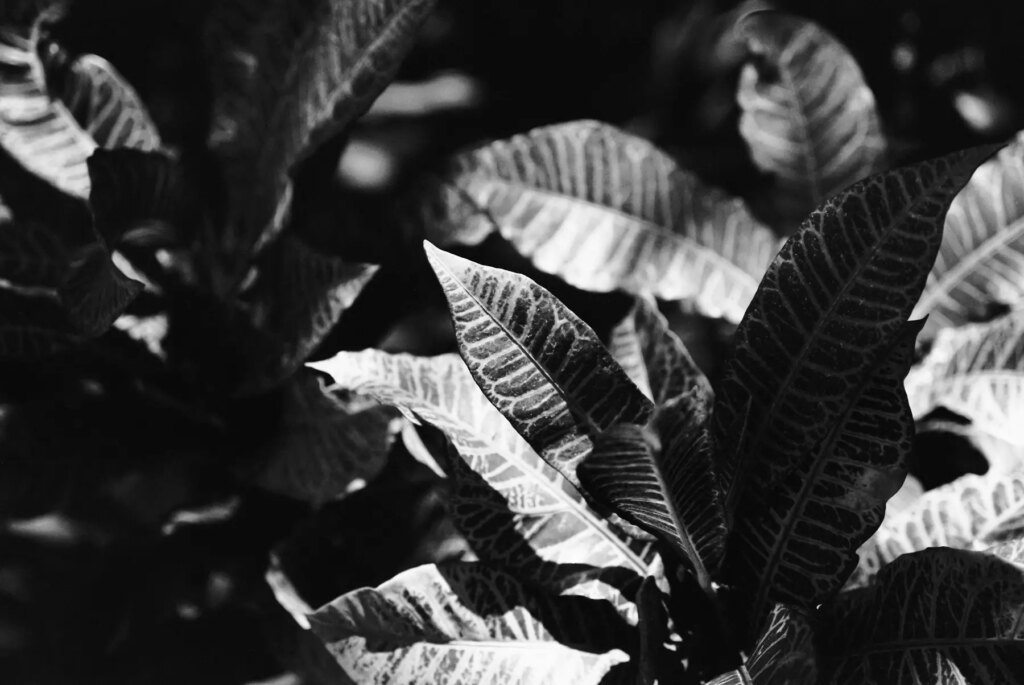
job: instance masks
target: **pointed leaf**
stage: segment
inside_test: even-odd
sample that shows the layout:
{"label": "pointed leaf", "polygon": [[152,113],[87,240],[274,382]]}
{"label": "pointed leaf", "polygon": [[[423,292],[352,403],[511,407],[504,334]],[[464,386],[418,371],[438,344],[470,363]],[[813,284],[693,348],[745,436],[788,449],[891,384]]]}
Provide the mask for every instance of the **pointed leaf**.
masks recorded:
{"label": "pointed leaf", "polygon": [[558,276],[578,288],[601,292],[619,289],[669,300],[693,300],[698,312],[738,322],[779,244],[772,232],[754,220],[742,202],[700,182],[650,143],[593,120],[543,127],[456,157],[442,179],[437,199],[442,217],[428,220],[427,237],[441,245],[476,243],[497,230],[541,270]]}
{"label": "pointed leaf", "polygon": [[812,685],[818,682],[816,657],[813,641],[814,633],[807,616],[800,611],[782,604],[776,604],[769,616],[767,623],[746,663],[741,669],[715,678],[709,685]]}
{"label": "pointed leaf", "polygon": [[749,50],[750,60],[742,70],[738,87],[738,100],[741,110],[740,129],[756,166],[774,177],[773,197],[784,215],[795,224],[825,200],[871,174],[881,170],[885,163],[886,147],[873,97],[855,60],[837,40],[815,23],[774,11],[764,11],[747,14],[737,27]]}
{"label": "pointed leaf", "polygon": [[55,288],[65,276],[67,265],[67,255],[61,242],[43,226],[33,223],[18,223],[11,221],[0,221],[0,279],[21,286]]}
{"label": "pointed leaf", "polygon": [[1024,423],[1019,418],[1024,415],[1024,310],[1018,310],[986,324],[979,324],[941,331],[927,357],[907,377],[906,386],[915,416],[921,417],[938,407],[944,407],[971,420],[975,427],[1013,444],[1024,446]]}
{"label": "pointed leaf", "polygon": [[107,331],[113,324],[115,320],[143,289],[143,284],[128,277],[115,266],[106,250],[97,244],[87,247],[83,256],[74,260],[70,273],[59,289],[60,299],[67,310],[69,320],[75,328],[87,337],[95,337]]}
{"label": "pointed leaf", "polygon": [[548,292],[524,276],[499,269],[482,266],[434,248],[427,243],[427,256],[448,298],[461,354],[478,384],[488,398],[543,459],[577,487],[576,466],[591,449],[593,436],[619,423],[645,424],[653,407],[612,358],[591,329]]}
{"label": "pointed leaf", "polygon": [[773,262],[735,335],[734,350],[718,387],[714,415],[714,437],[721,456],[721,472],[730,513],[744,487],[737,474],[765,468],[769,473],[759,481],[759,487],[771,487],[794,470],[848,408],[851,396],[903,327],[917,299],[938,248],[946,207],[980,162],[993,152],[993,148],[977,148],[874,176],[828,201],[808,218]]}
{"label": "pointed leaf", "polygon": [[959,326],[987,315],[997,306],[1014,306],[1024,301],[1024,133],[1020,133],[1015,140],[995,157],[981,166],[951,205],[947,215],[942,245],[915,312],[914,317],[929,316],[924,335],[931,337],[943,328]]}
{"label": "pointed leaf", "polygon": [[1024,666],[1024,569],[987,554],[937,548],[905,556],[882,570],[873,586],[844,596],[823,615],[819,654],[825,682],[840,684],[895,683],[1003,685],[1020,682]]}
{"label": "pointed leaf", "polygon": [[614,614],[609,615],[599,602],[577,598],[552,598],[537,594],[508,575],[477,564],[456,564],[441,566],[425,566],[407,571],[376,589],[362,589],[339,598],[310,616],[314,630],[349,675],[360,683],[416,684],[468,682],[513,683],[599,683],[611,667],[627,659],[614,639],[623,632]]}

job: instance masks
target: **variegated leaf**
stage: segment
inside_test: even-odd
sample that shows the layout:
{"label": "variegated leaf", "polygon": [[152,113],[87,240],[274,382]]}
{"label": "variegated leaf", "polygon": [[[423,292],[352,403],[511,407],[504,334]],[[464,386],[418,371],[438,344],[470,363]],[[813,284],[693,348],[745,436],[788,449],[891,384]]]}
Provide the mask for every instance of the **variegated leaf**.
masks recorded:
{"label": "variegated leaf", "polygon": [[818,682],[817,661],[813,642],[814,634],[811,623],[802,611],[778,603],[773,609],[746,663],[738,670],[716,677],[709,685],[813,685]]}
{"label": "variegated leaf", "polygon": [[758,487],[770,489],[796,470],[849,406],[849,399],[898,334],[916,302],[939,245],[946,207],[976,168],[995,148],[984,146],[874,176],[829,200],[809,217],[776,257],[735,335],[734,348],[718,386],[713,421],[729,512],[741,494],[746,473],[759,472]]}
{"label": "variegated leaf", "polygon": [[740,76],[737,98],[741,109],[740,129],[756,166],[774,178],[773,196],[776,205],[793,225],[828,198],[885,166],[886,147],[873,97],[855,60],[834,37],[812,22],[778,12],[764,11],[747,14],[737,25],[751,55]]}
{"label": "variegated leaf", "polygon": [[628,659],[622,648],[630,649],[630,636],[607,604],[582,598],[550,597],[536,593],[511,576],[479,564],[451,564],[440,566],[422,566],[405,572],[376,589],[363,589],[341,596],[309,617],[314,630],[352,679],[374,685],[473,683],[599,684],[611,667]]}
{"label": "variegated leaf", "polygon": [[625,519],[658,536],[685,562],[693,568],[699,583],[708,593],[712,592],[712,575],[717,572],[724,548],[726,530],[723,510],[713,465],[712,449],[706,433],[706,407],[696,406],[686,396],[660,413],[652,426],[619,424],[596,438],[594,450],[580,465],[578,474],[586,489]]}
{"label": "variegated leaf", "polygon": [[958,326],[987,316],[997,305],[1014,306],[1024,301],[1024,133],[1020,133],[1015,140],[995,157],[981,166],[951,205],[947,214],[942,244],[920,300],[915,310],[915,316],[929,315],[924,336],[932,337],[942,328]]}
{"label": "variegated leaf", "polygon": [[62,303],[68,311],[68,317],[73,326],[86,337],[95,337],[107,331],[118,317],[143,289],[143,284],[125,275],[113,262],[109,253],[101,245],[90,245],[73,262],[66,280],[61,283],[58,291]]}
{"label": "variegated leaf", "polygon": [[211,142],[224,158],[231,193],[236,249],[243,252],[274,237],[282,227],[291,201],[291,174],[296,164],[362,114],[388,82],[411,46],[418,28],[434,6],[433,0],[230,0],[223,2],[211,36],[211,49],[219,56],[214,61],[214,105]]}
{"label": "variegated leaf", "polygon": [[696,391],[695,401],[707,408],[711,406],[713,396],[710,384],[659,311],[654,303],[639,297],[629,313],[611,332],[608,348],[612,357],[625,371],[630,378],[659,408],[687,393]]}
{"label": "variegated leaf", "polygon": [[1020,419],[1024,414],[1024,310],[1017,310],[986,324],[975,324],[941,331],[928,355],[906,378],[906,387],[915,416],[921,417],[937,407],[944,407],[970,419],[975,427],[1013,444],[1024,446],[1024,423]]}
{"label": "variegated leaf", "polygon": [[426,244],[427,256],[443,288],[451,310],[460,352],[484,394],[547,463],[559,471],[571,484],[579,486],[575,468],[591,449],[593,437],[619,423],[645,424],[654,407],[608,354],[595,332],[552,295],[523,275],[476,264]]}
{"label": "variegated leaf", "polygon": [[462,459],[448,459],[444,466],[454,481],[451,510],[460,528],[479,557],[553,592],[569,590],[617,599],[623,574],[636,578],[646,576],[655,557],[649,545],[630,541],[588,507],[578,491],[547,465],[491,404],[476,385],[464,362],[455,355],[426,358],[369,351],[339,354],[331,359],[309,365],[330,375],[337,387],[355,391],[419,417],[443,431]]}
{"label": "variegated leaf", "polygon": [[476,243],[496,230],[539,268],[585,290],[604,292],[618,289],[655,296],[664,300],[692,300],[697,310],[708,316],[739,320],[780,243],[772,232],[754,220],[742,202],[702,183],[649,143],[597,121],[579,121],[536,129],[455,157],[442,178],[436,201],[442,215],[428,220],[427,237],[441,245]]}
{"label": "variegated leaf", "polygon": [[819,633],[819,662],[825,682],[840,685],[888,684],[893,683],[1007,685],[1024,681],[1024,569],[989,554],[935,548],[902,557],[881,571],[873,586],[841,596],[838,602],[824,610]]}
{"label": "variegated leaf", "polygon": [[159,133],[137,93],[111,64],[99,56],[88,54],[78,57],[68,65],[63,91],[60,95],[62,100],[83,129],[101,148],[110,149],[125,147],[143,151],[157,150],[162,146]]}
{"label": "variegated leaf", "polygon": [[66,274],[67,266],[67,254],[61,242],[49,231],[39,224],[29,223],[22,224],[12,221],[0,221],[0,279],[22,286],[33,287],[56,288]]}
{"label": "variegated leaf", "polygon": [[386,464],[389,450],[400,432],[402,424],[395,409],[355,395],[331,395],[310,372],[299,372],[285,385],[280,427],[270,442],[263,447],[266,457],[258,467],[257,482],[268,489],[305,501],[317,506],[342,496],[353,487],[373,479]]}

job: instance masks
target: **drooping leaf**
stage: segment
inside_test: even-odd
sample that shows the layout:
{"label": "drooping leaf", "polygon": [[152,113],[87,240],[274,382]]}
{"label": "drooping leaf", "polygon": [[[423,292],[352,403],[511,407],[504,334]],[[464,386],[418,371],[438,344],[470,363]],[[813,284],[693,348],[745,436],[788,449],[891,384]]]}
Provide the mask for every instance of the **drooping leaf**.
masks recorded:
{"label": "drooping leaf", "polygon": [[713,465],[712,449],[706,433],[706,407],[694,402],[694,392],[660,413],[652,426],[619,424],[596,438],[594,450],[579,466],[579,476],[587,490],[625,519],[658,536],[686,563],[691,564],[702,587],[710,593],[713,573],[717,572],[724,549],[726,528],[723,509]]}
{"label": "drooping leaf", "polygon": [[619,423],[646,424],[653,406],[612,359],[594,331],[542,287],[522,275],[476,264],[426,244],[427,256],[443,288],[451,310],[460,351],[476,381],[487,397],[546,462],[578,488],[576,468],[592,447],[592,437]]}
{"label": "drooping leaf", "polygon": [[710,408],[712,401],[711,385],[692,359],[680,340],[672,331],[654,303],[639,297],[630,312],[611,332],[608,348],[612,357],[626,372],[630,378],[658,407],[662,407],[686,393],[697,392],[694,401]]}
{"label": "drooping leaf", "polygon": [[433,8],[433,0],[230,0],[222,4],[210,42],[217,57],[213,66],[214,108],[211,140],[224,159],[232,198],[234,241],[242,252],[277,235],[289,210],[291,191],[290,175],[295,165],[361,115],[390,80],[413,42],[418,27]]}
{"label": "drooping leaf", "polygon": [[944,407],[971,420],[975,427],[1016,445],[1024,446],[1024,423],[1019,418],[1024,415],[1024,310],[1017,310],[989,323],[970,325],[941,331],[928,355],[907,377],[906,387],[915,416],[921,417],[938,407]]}
{"label": "drooping leaf", "polygon": [[393,405],[441,429],[457,450],[461,461],[449,459],[443,465],[453,481],[451,512],[479,558],[555,593],[585,584],[573,592],[595,593],[616,600],[620,592],[593,583],[613,582],[624,572],[643,578],[654,558],[648,546],[629,542],[584,503],[580,493],[544,462],[478,389],[464,362],[454,355],[425,358],[369,350],[358,353],[340,353],[331,359],[309,365],[330,375],[339,388],[348,389]]}
{"label": "drooping leaf", "polygon": [[317,506],[343,495],[355,484],[373,479],[385,465],[388,453],[400,430],[400,422],[396,422],[398,411],[357,396],[345,396],[328,394],[313,374],[300,372],[293,377],[285,387],[280,427],[265,449],[266,458],[258,469],[257,482],[271,490],[305,501]]}
{"label": "drooping leaf", "polygon": [[720,454],[720,470],[730,512],[741,495],[746,474],[763,471],[758,486],[770,488],[795,471],[847,410],[850,398],[906,323],[938,248],[946,207],[975,169],[994,149],[976,148],[874,176],[831,199],[806,219],[799,232],[787,242],[768,271],[736,334],[732,356],[727,360],[717,392],[713,421],[715,442]]}
{"label": "drooping leaf", "polygon": [[811,624],[806,615],[799,610],[778,603],[773,609],[746,663],[742,668],[715,678],[709,685],[806,685],[817,683],[818,674],[817,661],[813,642],[814,634]]}
{"label": "drooping leaf", "polygon": [[43,226],[33,223],[17,223],[13,221],[0,221],[0,279],[22,286],[33,287],[55,288],[65,275],[67,267],[67,257],[65,249],[59,240]]}
{"label": "drooping leaf", "polygon": [[959,326],[986,316],[997,306],[1014,306],[1024,300],[1024,132],[994,158],[983,164],[953,202],[947,214],[942,244],[921,298],[915,310],[915,317],[929,316],[924,335],[930,338],[942,328]]}
{"label": "drooping leaf", "polygon": [[143,289],[143,284],[126,276],[112,261],[108,252],[98,244],[87,247],[82,256],[74,260],[67,278],[58,289],[61,301],[68,312],[68,318],[72,325],[86,337],[95,337],[107,331],[113,324],[115,320]]}
{"label": "drooping leaf", "polygon": [[83,129],[100,147],[105,149],[130,148],[142,151],[158,150],[162,146],[159,133],[137,93],[108,61],[96,55],[86,54],[78,57],[70,63],[64,76],[64,87],[60,98]]}
{"label": "drooping leaf", "polygon": [[348,674],[358,682],[385,685],[472,682],[515,683],[599,683],[612,666],[628,658],[620,648],[630,644],[614,640],[624,634],[615,614],[606,612],[608,605],[582,598],[554,598],[536,594],[511,576],[479,564],[452,564],[441,566],[423,566],[403,573],[376,589],[357,590],[333,601],[310,616],[313,628]]}
{"label": "drooping leaf", "polygon": [[742,70],[738,87],[738,101],[741,109],[740,130],[749,147],[755,166],[773,177],[772,199],[792,226],[827,199],[885,166],[886,146],[872,94],[855,60],[834,37],[812,22],[778,12],[763,11],[746,14],[736,26],[749,51],[749,60]]}
{"label": "drooping leaf", "polygon": [[887,683],[916,683],[942,685],[957,683],[991,685],[1021,682],[1024,665],[1024,569],[988,554],[936,548],[905,556],[882,570],[873,586],[841,596],[838,602],[824,610],[819,637],[819,661],[825,682],[840,684]]}
{"label": "drooping leaf", "polygon": [[474,244],[497,230],[538,268],[582,289],[603,292],[619,289],[669,300],[693,300],[698,312],[739,321],[779,243],[772,233],[753,219],[742,202],[700,182],[648,142],[596,121],[579,121],[536,129],[505,141],[499,141],[453,159],[434,198],[441,215],[428,221],[427,237],[441,245]]}

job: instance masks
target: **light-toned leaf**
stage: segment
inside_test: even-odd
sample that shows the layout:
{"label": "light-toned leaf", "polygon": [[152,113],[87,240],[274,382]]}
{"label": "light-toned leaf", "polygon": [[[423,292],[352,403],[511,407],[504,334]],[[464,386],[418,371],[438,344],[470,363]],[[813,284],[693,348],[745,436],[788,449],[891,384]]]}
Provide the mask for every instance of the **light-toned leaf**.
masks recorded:
{"label": "light-toned leaf", "polygon": [[840,600],[823,612],[819,633],[819,661],[825,682],[855,685],[893,683],[1004,685],[1022,682],[1024,661],[1024,569],[988,554],[936,548],[905,556],[882,570],[873,586],[841,596]]}
{"label": "light-toned leaf", "polygon": [[758,487],[770,489],[800,467],[849,406],[849,400],[904,326],[920,292],[939,245],[946,207],[976,168],[995,148],[984,146],[874,176],[831,199],[812,214],[776,257],[735,335],[733,355],[727,361],[716,391],[713,434],[720,456],[720,469],[730,514],[742,493],[746,473],[759,472]]}
{"label": "light-toned leaf", "polygon": [[739,320],[780,243],[771,231],[754,220],[742,202],[700,182],[650,143],[597,121],[579,121],[536,129],[455,157],[442,179],[434,201],[441,215],[428,220],[427,237],[440,245],[474,244],[497,230],[538,268],[582,289],[603,292],[619,289],[669,300],[691,300],[698,311],[709,316]]}
{"label": "light-toned leaf", "polygon": [[499,269],[483,266],[441,251],[426,243],[427,256],[443,288],[451,310],[460,351],[478,385],[491,402],[547,463],[578,488],[577,466],[591,449],[593,437],[619,423],[646,424],[654,407],[608,354],[595,332],[552,295],[525,276]]}
{"label": "light-toned leaf", "polygon": [[411,46],[418,28],[434,6],[433,0],[229,0],[221,4],[210,44],[218,58],[213,61],[214,105],[211,141],[225,162],[232,203],[233,239],[242,253],[274,237],[282,227],[292,199],[290,174],[296,165],[361,115],[388,83]]}
{"label": "light-toned leaf", "polygon": [[658,407],[662,407],[685,394],[696,391],[695,401],[706,407],[711,406],[713,396],[710,384],[654,304],[643,298],[638,298],[629,313],[611,332],[608,348],[611,355],[633,381]]}
{"label": "light-toned leaf", "polygon": [[451,512],[479,558],[553,592],[570,591],[612,598],[620,607],[618,585],[624,571],[634,577],[646,576],[654,558],[649,546],[628,540],[587,506],[579,492],[543,461],[478,389],[464,362],[455,355],[426,358],[368,350],[360,353],[341,353],[326,361],[309,365],[328,374],[339,388],[351,390],[393,405],[443,431],[462,459],[448,459],[443,465],[453,481]]}
{"label": "light-toned leaf", "polygon": [[970,419],[975,427],[1016,445],[1024,446],[1024,362],[1024,310],[1017,310],[986,324],[975,324],[941,331],[927,357],[911,371],[906,380],[907,391],[915,416],[921,417],[937,407],[944,407]]}
{"label": "light-toned leaf", "polygon": [[813,641],[814,633],[810,622],[804,612],[778,603],[773,609],[746,663],[738,670],[716,677],[709,685],[812,685],[818,682],[817,663]]}
{"label": "light-toned leaf", "polygon": [[314,630],[349,675],[358,682],[370,684],[525,683],[557,685],[566,683],[598,685],[611,667],[628,659],[620,647],[630,647],[616,614],[607,612],[608,604],[582,598],[554,598],[534,593],[513,577],[479,564],[453,564],[441,566],[422,566],[406,572],[375,589],[363,589],[341,596],[309,617]]}
{"label": "light-toned leaf", "polygon": [[920,300],[915,310],[915,317],[929,316],[924,335],[930,338],[942,328],[958,326],[987,316],[996,305],[1014,306],[1024,301],[1024,133],[1020,133],[1015,140],[994,158],[983,164],[953,202],[947,214],[942,244]]}
{"label": "light-toned leaf", "polygon": [[58,290],[61,301],[68,312],[68,318],[72,325],[86,337],[95,337],[109,330],[116,319],[143,289],[143,284],[128,277],[114,265],[110,255],[102,246],[95,244],[87,247],[79,257],[73,258],[69,274]]}
{"label": "light-toned leaf", "polygon": [[776,206],[793,225],[828,198],[884,167],[887,149],[873,97],[855,60],[833,36],[812,22],[778,12],[762,11],[745,15],[736,27],[749,49],[749,60],[741,72],[737,96],[741,110],[740,129],[756,166],[774,178],[773,197]]}

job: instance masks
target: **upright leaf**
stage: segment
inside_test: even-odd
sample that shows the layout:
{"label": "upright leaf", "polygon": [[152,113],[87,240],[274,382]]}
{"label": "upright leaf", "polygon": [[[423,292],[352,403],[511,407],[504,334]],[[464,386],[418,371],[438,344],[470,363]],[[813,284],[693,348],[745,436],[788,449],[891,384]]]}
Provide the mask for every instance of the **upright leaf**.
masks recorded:
{"label": "upright leaf", "polygon": [[1024,569],[989,554],[937,549],[905,556],[882,570],[872,587],[843,595],[823,612],[819,645],[820,662],[825,682],[840,684],[896,683],[1001,685],[1020,682],[1024,667]]}
{"label": "upright leaf", "polygon": [[455,157],[442,177],[436,199],[441,217],[430,217],[426,236],[441,245],[476,243],[496,230],[539,268],[585,290],[604,292],[619,289],[669,300],[693,300],[698,312],[739,321],[779,243],[773,234],[753,219],[742,202],[700,182],[650,143],[595,121],[579,121],[536,129]]}
{"label": "upright leaf", "polygon": [[835,38],[813,22],[769,10],[747,14],[736,27],[749,49],[749,62],[743,67],[738,88],[738,99],[741,110],[740,129],[756,166],[774,178],[773,198],[787,219],[797,222],[828,198],[885,166],[886,147],[873,97],[855,60]]}
{"label": "upright leaf", "polygon": [[468,682],[515,683],[599,683],[611,667],[628,659],[619,647],[630,647],[625,637],[616,615],[606,612],[607,604],[581,598],[553,598],[535,593],[509,575],[478,564],[452,564],[441,566],[422,566],[406,572],[377,588],[358,590],[338,598],[309,617],[314,630],[349,675],[358,682],[384,685]]}
{"label": "upright leaf", "polygon": [[942,244],[921,298],[915,310],[915,317],[929,315],[925,335],[930,338],[942,328],[962,325],[988,315],[995,307],[1003,305],[1013,306],[1024,301],[1024,133],[1020,133],[1015,140],[994,158],[983,164],[953,202],[947,214]]}
{"label": "upright leaf", "polygon": [[526,277],[499,269],[486,267],[438,250],[427,243],[427,256],[443,288],[451,310],[460,351],[476,381],[489,400],[544,459],[574,485],[579,485],[575,468],[591,449],[593,437],[619,423],[645,424],[653,406],[613,360],[594,332],[551,294]]}
{"label": "upright leaf", "polygon": [[970,419],[975,427],[1013,444],[1024,446],[1024,423],[1019,418],[1024,415],[1024,308],[1008,314],[992,322],[941,331],[928,355],[908,376],[906,381],[907,391],[915,416],[921,417],[938,407],[944,407]]}
{"label": "upright leaf", "polygon": [[817,661],[813,642],[814,634],[811,623],[803,612],[778,603],[773,609],[746,663],[742,668],[715,678],[709,685],[810,685],[818,682]]}

